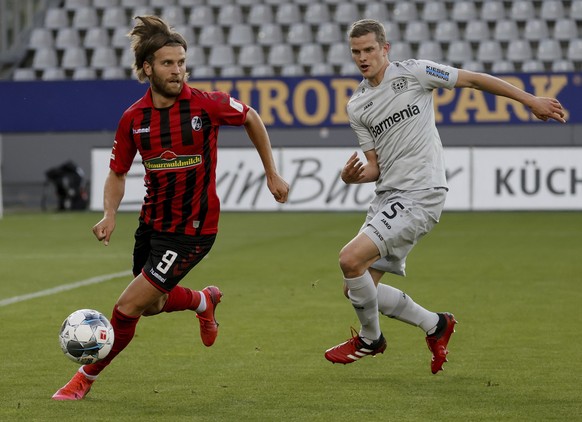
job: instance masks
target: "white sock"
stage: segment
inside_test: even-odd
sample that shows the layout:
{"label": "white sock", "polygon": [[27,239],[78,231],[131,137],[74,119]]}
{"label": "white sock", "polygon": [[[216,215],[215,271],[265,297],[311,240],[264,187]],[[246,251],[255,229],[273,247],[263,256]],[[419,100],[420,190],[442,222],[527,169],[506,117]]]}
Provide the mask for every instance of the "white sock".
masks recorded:
{"label": "white sock", "polygon": [[428,332],[436,328],[439,318],[437,314],[429,311],[417,304],[407,295],[403,292],[395,288],[385,284],[379,283],[377,289],[378,310],[384,315],[407,323],[415,326],[419,326],[423,331]]}
{"label": "white sock", "polygon": [[197,313],[201,313],[205,311],[207,306],[206,299],[206,294],[205,296],[204,292],[200,291],[200,295],[201,297],[199,305],[196,309],[195,312]]}
{"label": "white sock", "polygon": [[84,371],[83,367],[82,365],[79,369],[79,373],[80,371],[87,379],[95,381],[93,380],[97,379],[98,375],[93,376],[88,374]]}
{"label": "white sock", "polygon": [[378,312],[377,289],[370,274],[367,270],[362,276],[350,279],[345,278],[346,284],[349,290],[348,295],[354,308],[359,320],[361,324],[361,329],[359,333],[360,337],[367,339],[371,342],[378,339],[381,335]]}

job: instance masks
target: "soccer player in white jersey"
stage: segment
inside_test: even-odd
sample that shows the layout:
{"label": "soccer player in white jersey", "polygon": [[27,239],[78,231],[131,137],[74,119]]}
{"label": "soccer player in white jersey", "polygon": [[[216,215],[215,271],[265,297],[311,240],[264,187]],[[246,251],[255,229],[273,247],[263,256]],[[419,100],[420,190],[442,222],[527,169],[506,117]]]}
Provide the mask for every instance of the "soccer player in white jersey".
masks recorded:
{"label": "soccer player in white jersey", "polygon": [[456,323],[454,314],[432,312],[417,304],[405,293],[379,281],[386,272],[404,276],[406,257],[417,242],[438,223],[448,190],[446,180],[442,145],[435,123],[432,94],[435,88],[472,88],[513,99],[527,106],[537,118],[545,121],[551,119],[564,123],[564,111],[557,99],[534,96],[494,76],[455,68],[426,60],[408,60],[401,62],[390,62],[388,56],[390,49],[384,27],[375,20],[365,19],[356,22],[351,26],[348,36],[352,57],[364,78],[347,105],[350,122],[365,156],[365,162],[360,161],[356,152],[349,158],[342,171],[341,178],[346,184],[376,182],[376,195],[369,207],[365,221],[360,231],[340,252],[339,262],[344,278],[344,292],[351,302],[361,324],[359,332],[352,332],[353,337],[325,352],[325,358],[334,363],[351,363],[363,357],[385,352],[387,343],[380,329],[379,313],[421,328],[426,334],[426,341],[432,354],[431,371],[436,374],[447,360],[448,344]]}

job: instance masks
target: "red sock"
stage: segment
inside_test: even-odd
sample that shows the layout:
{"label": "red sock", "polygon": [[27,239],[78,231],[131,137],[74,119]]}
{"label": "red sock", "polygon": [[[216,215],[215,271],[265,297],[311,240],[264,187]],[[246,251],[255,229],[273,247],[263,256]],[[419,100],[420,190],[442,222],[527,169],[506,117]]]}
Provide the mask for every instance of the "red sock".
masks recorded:
{"label": "red sock", "polygon": [[86,365],[82,366],[85,373],[92,376],[96,376],[130,343],[134,336],[137,323],[138,323],[140,316],[128,316],[120,312],[115,305],[110,323],[114,329],[114,335],[115,337],[112,349],[104,359],[94,364]]}
{"label": "red sock", "polygon": [[201,292],[179,286],[175,286],[170,292],[166,302],[161,312],[171,312],[189,310],[196,310],[200,304],[201,298]]}

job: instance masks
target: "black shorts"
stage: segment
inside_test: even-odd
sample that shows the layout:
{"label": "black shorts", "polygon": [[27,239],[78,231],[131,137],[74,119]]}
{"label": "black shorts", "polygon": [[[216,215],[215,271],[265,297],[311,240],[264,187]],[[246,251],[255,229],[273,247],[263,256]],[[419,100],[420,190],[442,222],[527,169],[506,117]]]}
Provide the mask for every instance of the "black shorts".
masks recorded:
{"label": "black shorts", "polygon": [[166,293],[172,290],[188,272],[200,262],[209,252],[216,238],[216,234],[195,236],[172,233],[164,233],[155,231],[148,225],[141,221],[135,233],[135,242],[133,256],[133,269],[134,277],[142,273],[147,280],[160,290]]}

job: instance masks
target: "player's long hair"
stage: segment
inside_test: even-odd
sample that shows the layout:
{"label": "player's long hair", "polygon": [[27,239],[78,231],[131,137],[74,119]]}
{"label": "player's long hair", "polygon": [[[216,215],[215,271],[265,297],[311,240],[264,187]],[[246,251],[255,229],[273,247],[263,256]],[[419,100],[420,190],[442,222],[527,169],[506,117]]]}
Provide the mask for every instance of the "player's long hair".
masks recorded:
{"label": "player's long hair", "polygon": [[353,23],[348,32],[348,39],[364,36],[370,33],[374,33],[376,38],[380,46],[384,46],[387,42],[386,32],[384,26],[379,22],[375,20],[371,19],[363,19],[357,21]]}
{"label": "player's long hair", "polygon": [[143,69],[144,62],[152,63],[156,51],[165,46],[181,46],[187,51],[187,44],[184,38],[164,21],[160,18],[156,16],[138,16],[134,18],[138,21],[134,27],[128,34],[131,41],[131,47],[135,56],[135,60],[133,66],[135,74],[140,82],[146,82],[148,78]]}

